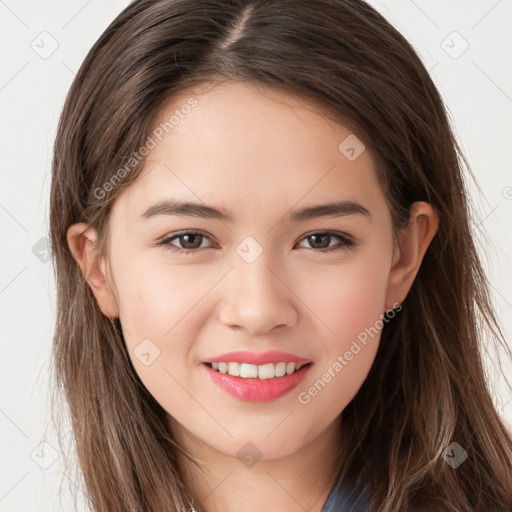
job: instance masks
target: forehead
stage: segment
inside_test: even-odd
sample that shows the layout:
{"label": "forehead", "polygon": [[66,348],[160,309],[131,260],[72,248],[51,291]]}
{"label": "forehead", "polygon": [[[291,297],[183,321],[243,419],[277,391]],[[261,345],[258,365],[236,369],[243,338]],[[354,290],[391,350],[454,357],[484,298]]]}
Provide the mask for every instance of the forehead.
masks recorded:
{"label": "forehead", "polygon": [[[162,199],[165,195],[220,204],[235,214],[252,216],[257,210],[291,206],[300,201],[310,203],[319,200],[364,199],[370,204],[382,199],[370,151],[366,149],[349,127],[334,121],[318,104],[282,91],[250,86],[238,82],[187,90],[164,104],[154,118],[150,133],[154,146],[147,155],[144,169],[136,181],[121,194],[114,207],[125,209],[124,214],[138,217],[143,213],[142,208]],[[357,151],[355,159],[345,153],[347,144]]]}

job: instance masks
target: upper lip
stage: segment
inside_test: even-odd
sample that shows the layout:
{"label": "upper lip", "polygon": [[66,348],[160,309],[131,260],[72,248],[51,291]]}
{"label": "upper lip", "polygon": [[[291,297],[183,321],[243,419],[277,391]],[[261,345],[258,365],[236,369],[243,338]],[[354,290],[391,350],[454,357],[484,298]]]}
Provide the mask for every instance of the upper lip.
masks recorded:
{"label": "upper lip", "polygon": [[203,361],[204,363],[221,362],[232,362],[245,363],[257,365],[272,363],[276,364],[280,362],[294,362],[303,365],[312,361],[293,354],[281,351],[272,350],[263,352],[239,351],[231,352],[218,355],[209,358]]}

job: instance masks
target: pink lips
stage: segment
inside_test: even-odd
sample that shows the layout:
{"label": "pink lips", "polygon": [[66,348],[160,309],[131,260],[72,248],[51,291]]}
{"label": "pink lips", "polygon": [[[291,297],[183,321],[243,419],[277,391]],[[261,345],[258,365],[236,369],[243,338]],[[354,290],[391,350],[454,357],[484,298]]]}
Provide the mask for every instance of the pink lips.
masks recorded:
{"label": "pink lips", "polygon": [[[213,382],[222,389],[238,399],[253,402],[271,401],[284,395],[302,382],[311,367],[311,361],[286,352],[276,351],[271,351],[258,353],[245,351],[238,351],[215,356],[203,362],[201,366]],[[303,366],[292,374],[270,379],[246,378],[237,377],[221,373],[211,368],[210,362],[234,362],[261,365],[270,363],[289,362],[294,362]]]}

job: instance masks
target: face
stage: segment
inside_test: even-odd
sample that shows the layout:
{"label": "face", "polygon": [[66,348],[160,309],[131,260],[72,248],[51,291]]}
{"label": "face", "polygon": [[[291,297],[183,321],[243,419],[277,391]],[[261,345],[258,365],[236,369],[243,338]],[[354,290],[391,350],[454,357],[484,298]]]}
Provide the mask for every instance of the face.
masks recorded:
{"label": "face", "polygon": [[[175,428],[223,453],[235,456],[244,443],[251,441],[267,459],[294,453],[329,428],[361,387],[374,360],[380,338],[381,314],[401,298],[392,287],[395,258],[390,214],[377,178],[372,157],[348,127],[329,121],[311,103],[282,92],[232,83],[175,96],[155,118],[146,167],[135,183],[122,191],[114,205],[110,221],[109,260],[117,308],[131,360],[141,380],[172,420]],[[226,362],[232,377],[211,367],[210,362]],[[171,130],[161,128],[175,114]],[[198,207],[176,208],[181,203],[194,203]],[[325,204],[338,204],[329,208],[313,208]],[[241,368],[248,378],[236,377]],[[303,364],[293,372],[293,361]]]}

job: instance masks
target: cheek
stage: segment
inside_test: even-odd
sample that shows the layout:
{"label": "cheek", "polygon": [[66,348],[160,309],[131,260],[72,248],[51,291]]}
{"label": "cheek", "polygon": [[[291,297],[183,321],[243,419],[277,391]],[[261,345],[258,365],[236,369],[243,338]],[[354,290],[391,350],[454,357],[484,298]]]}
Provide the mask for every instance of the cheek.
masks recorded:
{"label": "cheek", "polygon": [[303,284],[301,295],[307,305],[324,326],[325,338],[329,349],[341,349],[364,330],[373,326],[379,319],[384,310],[388,274],[386,270],[386,262],[376,261],[374,255],[370,254],[359,257],[356,256],[349,262],[338,265],[333,265],[319,271],[313,272]]}
{"label": "cheek", "polygon": [[375,299],[375,290],[370,284],[358,280],[356,289],[350,288],[350,282],[347,278],[345,285],[337,288],[336,293],[331,294],[332,302],[326,300],[322,307],[322,319],[330,330],[322,329],[326,333],[318,347],[322,352],[308,381],[298,390],[297,401],[305,409],[304,413],[313,417],[324,418],[320,421],[326,425],[331,421],[349,404],[365,381],[373,363],[379,345],[382,326],[380,301]]}
{"label": "cheek", "polygon": [[306,412],[314,415],[326,410],[331,411],[334,417],[352,400],[364,382],[373,363],[378,347],[383,324],[381,316],[384,311],[386,284],[388,279],[387,262],[381,256],[383,251],[373,250],[351,260],[350,264],[334,266],[312,275],[304,285],[303,295],[309,289],[306,302],[309,307],[321,321],[322,327],[320,332],[324,333],[318,347],[322,351],[314,372],[309,380],[299,391],[298,402],[306,407]]}
{"label": "cheek", "polygon": [[116,277],[117,286],[120,298],[120,311],[121,321],[128,331],[144,337],[154,337],[158,342],[163,344],[190,323],[189,314],[193,314],[202,298],[212,285],[206,273],[200,273],[204,276],[199,279],[197,267],[183,265],[166,265],[161,259],[156,262],[154,258],[142,257],[130,257],[126,254],[124,263],[119,267]]}
{"label": "cheek", "polygon": [[119,283],[118,289],[120,298],[120,315],[126,346],[135,371],[150,394],[171,414],[176,414],[190,407],[190,392],[197,393],[189,384],[182,386],[187,382],[189,369],[188,364],[200,324],[201,299],[211,286],[207,275],[204,279],[198,279],[197,271],[184,265],[174,267],[159,263],[145,261],[141,258],[133,258],[129,263],[127,254],[123,268],[118,267],[117,279]]}
{"label": "cheek", "polygon": [[[197,361],[197,344],[198,334],[212,310],[206,310],[208,302],[209,292],[224,272],[217,267],[202,271],[193,265],[169,265],[161,258],[156,262],[154,258],[144,257],[134,257],[130,259],[126,253],[124,264],[118,268],[117,278],[120,301],[120,315],[126,346],[135,370],[146,387],[159,403],[169,405],[169,397],[172,397],[172,412],[187,406],[190,397],[180,384],[188,381],[191,365]],[[187,384],[187,390],[196,394],[193,384]]]}

